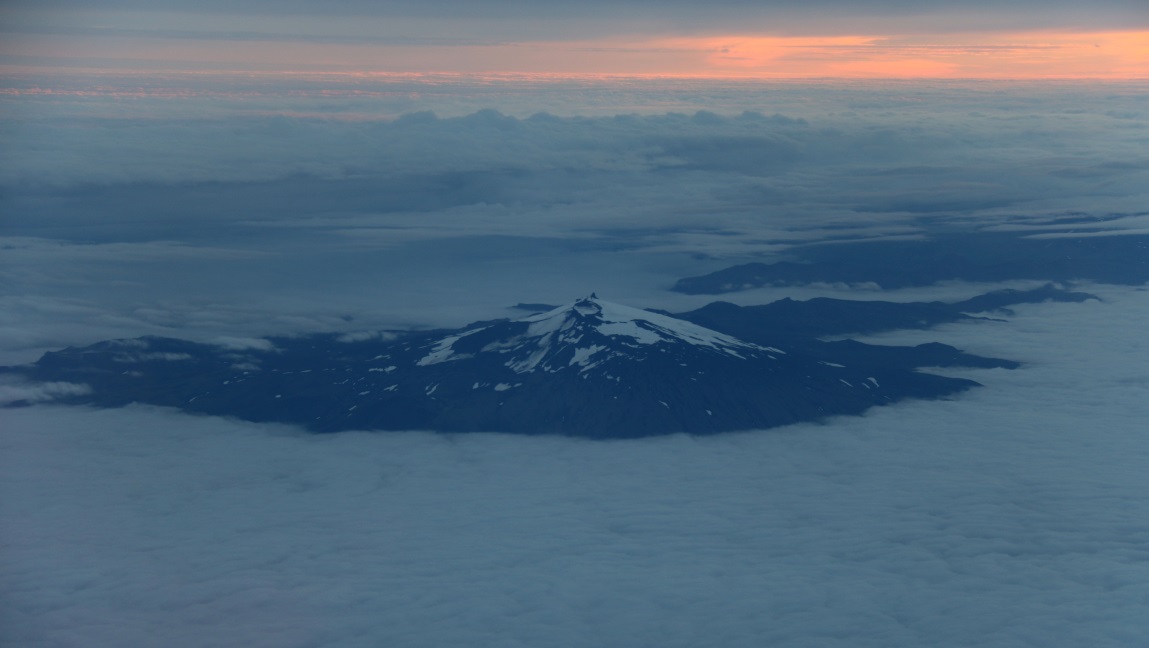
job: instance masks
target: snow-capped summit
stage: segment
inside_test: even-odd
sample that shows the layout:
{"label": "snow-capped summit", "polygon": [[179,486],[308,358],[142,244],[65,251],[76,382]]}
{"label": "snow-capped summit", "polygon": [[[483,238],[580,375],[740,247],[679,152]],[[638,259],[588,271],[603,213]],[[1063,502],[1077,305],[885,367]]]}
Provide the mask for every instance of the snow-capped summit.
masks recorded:
{"label": "snow-capped summit", "polygon": [[517,373],[540,371],[555,372],[570,368],[586,372],[617,358],[643,356],[654,348],[663,353],[686,344],[694,348],[689,350],[728,355],[740,359],[785,353],[778,349],[744,342],[730,336],[672,317],[602,300],[592,293],[589,297],[515,321],[484,325],[442,338],[429,346],[428,351],[417,363],[422,366],[474,357],[479,354],[497,353],[505,357],[503,364]]}
{"label": "snow-capped summit", "polygon": [[578,335],[592,329],[600,335],[617,338],[630,338],[623,343],[634,344],[683,343],[710,348],[740,358],[739,351],[770,351],[780,354],[779,350],[743,342],[730,336],[675,318],[599,299],[592,293],[590,297],[578,300],[572,304],[526,318],[531,324],[530,333],[536,335],[549,335],[555,332]]}

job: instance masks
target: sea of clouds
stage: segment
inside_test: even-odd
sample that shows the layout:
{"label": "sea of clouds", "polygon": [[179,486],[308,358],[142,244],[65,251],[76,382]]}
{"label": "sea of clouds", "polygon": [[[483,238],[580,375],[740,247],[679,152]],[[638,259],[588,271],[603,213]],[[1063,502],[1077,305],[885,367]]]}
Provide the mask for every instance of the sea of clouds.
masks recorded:
{"label": "sea of clouds", "polygon": [[[702,303],[665,292],[676,279],[750,260],[777,260],[792,245],[810,241],[920,235],[957,227],[1026,227],[1067,215],[1129,215],[1110,224],[1118,232],[1145,231],[1149,180],[1149,101],[1136,83],[876,82],[738,82],[666,80],[279,77],[179,75],[107,77],[9,79],[0,104],[0,204],[6,216],[0,234],[0,361],[24,363],[48,349],[141,333],[210,337],[420,326],[452,326],[508,314],[506,307],[521,301],[558,303],[596,291],[615,301],[684,311]],[[831,287],[789,295],[851,294]]]}
{"label": "sea of clouds", "polygon": [[[556,438],[353,433],[328,436],[143,407],[101,411],[50,405],[0,410],[0,643],[25,646],[924,646],[1129,646],[1145,644],[1149,532],[1146,488],[1149,291],[1087,285],[1103,302],[1024,305],[997,320],[877,337],[890,345],[942,341],[974,353],[1022,361],[1022,369],[962,371],[985,386],[947,401],[903,403],[854,417],[763,432],[602,443]],[[1108,235],[1144,231],[1149,177],[1149,99],[1136,84],[874,83],[766,83],[630,80],[373,80],[326,87],[330,79],[241,81],[173,76],[163,92],[132,78],[8,84],[0,99],[0,364],[32,361],[45,350],[151,333],[238,345],[266,334],[335,331],[363,337],[392,326],[450,326],[511,314],[515,302],[561,303],[594,291],[612,301],[686,311],[710,299],[667,292],[676,279],[750,260],[775,260],[803,242],[918,236],[969,226],[1044,232],[1066,215],[1109,216]],[[856,299],[957,300],[1008,284],[954,284],[898,291],[840,286],[762,289],[728,297],[743,304],[824,295]],[[3,384],[0,399],[49,401],[84,386]]]}
{"label": "sea of clouds", "polygon": [[1006,321],[954,324],[932,334],[886,336],[888,342],[935,339],[1026,361],[1023,369],[963,371],[986,385],[950,401],[902,403],[853,418],[705,438],[683,436],[614,442],[485,434],[448,436],[429,433],[309,435],[295,429],[202,417],[143,407],[104,411],[46,406],[0,412],[0,515],[5,521],[0,584],[0,639],[21,646],[686,646],[1136,646],[1149,640],[1143,605],[1149,593],[1149,504],[1147,500],[1149,348],[1134,332],[1149,316],[1149,291],[1099,287],[1104,303],[1025,305]]}

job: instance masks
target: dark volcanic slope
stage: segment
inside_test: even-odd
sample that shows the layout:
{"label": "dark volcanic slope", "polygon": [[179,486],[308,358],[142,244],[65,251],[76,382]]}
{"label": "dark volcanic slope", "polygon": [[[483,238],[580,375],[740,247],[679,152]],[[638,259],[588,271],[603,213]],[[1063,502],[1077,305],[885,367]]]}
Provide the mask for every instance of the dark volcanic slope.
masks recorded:
{"label": "dark volcanic slope", "polygon": [[1055,238],[1030,238],[1014,233],[990,232],[941,236],[927,240],[867,242],[801,246],[791,251],[797,260],[770,264],[752,263],[734,266],[705,275],[680,279],[672,290],[689,294],[720,294],[769,285],[797,285],[820,282],[857,284],[876,283],[885,289],[928,285],[947,280],[959,280],[992,282],[1014,279],[1030,279],[1056,281],[1087,280],[1126,285],[1139,285],[1149,281],[1149,235],[1125,235]]}
{"label": "dark volcanic slope", "polygon": [[33,365],[4,370],[28,380],[87,385],[91,392],[67,397],[64,402],[114,406],[137,402],[177,407],[186,411],[299,424],[316,431],[428,429],[442,431],[499,431],[530,434],[555,433],[598,438],[623,438],[682,432],[702,434],[741,429],[771,427],[838,414],[851,414],[908,397],[939,397],[977,385],[971,381],[914,372],[916,366],[948,363],[984,366],[1013,366],[1010,362],[970,356],[940,344],[903,349],[810,341],[789,347],[741,339],[679,319],[591,298],[518,320],[477,323],[459,330],[411,334],[389,341],[342,342],[332,335],[272,339],[275,348],[237,350],[162,338],[115,341],[47,354]]}
{"label": "dark volcanic slope", "polygon": [[845,334],[864,334],[903,329],[923,329],[950,322],[980,319],[968,314],[996,311],[1008,312],[1008,306],[1025,303],[1038,303],[1046,301],[1079,302],[1098,298],[1088,293],[1067,291],[1048,284],[1041,288],[1026,291],[999,290],[959,302],[890,302],[816,298],[804,301],[784,299],[760,306],[739,306],[726,302],[713,302],[697,310],[672,315],[679,318],[749,341],[790,341]]}

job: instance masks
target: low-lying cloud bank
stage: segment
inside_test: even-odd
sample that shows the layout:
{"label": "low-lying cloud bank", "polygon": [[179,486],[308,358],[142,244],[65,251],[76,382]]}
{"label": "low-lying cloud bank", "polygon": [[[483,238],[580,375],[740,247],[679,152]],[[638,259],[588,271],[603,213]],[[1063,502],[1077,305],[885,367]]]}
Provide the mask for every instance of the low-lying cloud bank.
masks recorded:
{"label": "low-lying cloud bank", "polygon": [[1112,234],[1144,230],[1149,168],[1145,155],[1149,118],[1142,91],[1135,84],[863,83],[759,83],[610,80],[369,79],[336,83],[323,79],[164,78],[83,80],[74,93],[23,94],[35,85],[15,85],[0,126],[6,146],[0,165],[0,207],[6,214],[0,241],[0,351],[5,363],[31,360],[48,348],[143,334],[246,337],[316,330],[359,331],[420,325],[451,326],[507,314],[502,307],[522,301],[560,302],[594,291],[637,305],[686,310],[702,304],[671,301],[664,291],[676,280],[748,261],[772,261],[796,244],[817,241],[925,237],[932,229],[1029,228],[1036,234],[1065,214],[1107,217]]}
{"label": "low-lying cloud bank", "polygon": [[[1138,332],[1149,314],[1146,291],[1091,286],[1104,303],[1021,305],[1010,321],[950,325],[940,330],[946,343],[1027,361],[1023,369],[967,372],[988,386],[951,401],[907,403],[823,426],[809,425],[701,439],[679,437],[608,443],[486,435],[455,437],[420,433],[308,436],[291,429],[185,416],[144,408],[97,411],[41,407],[0,412],[0,513],[6,522],[0,591],[0,640],[13,645],[338,646],[763,646],[1080,645],[1122,647],[1149,642],[1143,607],[1149,577],[1149,507],[1146,503],[1148,349]],[[933,331],[882,337],[901,344],[940,334]]]}
{"label": "low-lying cloud bank", "polygon": [[49,382],[25,382],[0,379],[0,406],[21,403],[29,404],[50,401],[63,397],[82,395],[91,392],[90,387],[83,384],[57,381]]}

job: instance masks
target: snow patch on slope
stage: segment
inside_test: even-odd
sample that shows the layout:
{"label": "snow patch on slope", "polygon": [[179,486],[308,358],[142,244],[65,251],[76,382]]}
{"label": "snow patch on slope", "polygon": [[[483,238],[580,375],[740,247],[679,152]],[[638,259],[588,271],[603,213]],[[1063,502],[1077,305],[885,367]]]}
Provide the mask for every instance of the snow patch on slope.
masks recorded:
{"label": "snow patch on slope", "polygon": [[453,351],[453,344],[462,338],[479,332],[488,328],[484,326],[455,335],[444,338],[437,343],[429,354],[420,359],[416,364],[420,366],[425,366],[453,360],[457,360],[472,356],[469,354],[455,354]]}

